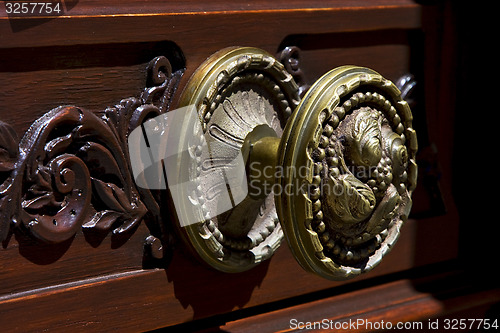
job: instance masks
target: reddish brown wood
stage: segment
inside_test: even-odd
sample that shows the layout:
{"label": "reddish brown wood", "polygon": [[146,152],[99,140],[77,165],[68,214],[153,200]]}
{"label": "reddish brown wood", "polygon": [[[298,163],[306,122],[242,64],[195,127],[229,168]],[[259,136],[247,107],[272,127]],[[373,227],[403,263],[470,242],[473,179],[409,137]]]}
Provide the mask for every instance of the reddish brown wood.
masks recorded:
{"label": "reddish brown wood", "polygon": [[[432,296],[440,290],[423,291],[414,289],[413,283],[406,280],[385,284],[385,279],[398,278],[402,271],[410,277],[413,268],[455,261],[459,253],[459,218],[452,193],[453,122],[454,80],[454,23],[447,15],[451,12],[438,3],[422,4],[410,0],[350,1],[209,1],[112,1],[80,0],[61,18],[11,19],[5,15],[0,4],[0,119],[10,124],[21,138],[35,120],[53,108],[62,105],[76,105],[97,113],[127,97],[138,96],[146,84],[146,63],[155,56],[166,55],[177,69],[187,66],[179,87],[180,92],[195,69],[211,54],[224,47],[237,45],[260,47],[276,55],[284,46],[299,46],[301,50],[301,68],[309,85],[327,71],[339,65],[353,64],[371,67],[393,81],[407,73],[415,74],[424,91],[429,138],[437,147],[442,176],[440,183],[447,211],[441,215],[409,220],[405,225],[397,245],[375,270],[358,279],[345,282],[330,282],[311,275],[301,269],[284,243],[272,259],[249,272],[234,275],[211,271],[183,252],[178,242],[166,269],[143,269],[143,246],[149,232],[147,219],[127,238],[117,242],[109,235],[94,241],[79,231],[74,238],[57,245],[40,245],[17,235],[10,238],[0,250],[0,322],[4,331],[77,330],[96,330],[145,331],[215,316],[221,321],[231,320],[230,312],[240,309],[251,311],[299,296],[321,298],[321,292],[335,287],[341,295],[299,306],[229,323],[224,329],[236,331],[258,327],[261,331],[286,329],[288,316],[303,313],[304,318],[355,318],[366,312],[367,318],[388,320],[421,319],[428,316],[467,312],[468,308],[481,308],[499,300],[498,292],[460,292],[442,301]],[[414,211],[425,210],[426,195],[418,186],[415,194]],[[381,286],[350,292],[362,285],[381,281]],[[376,304],[383,294],[383,304]],[[165,225],[175,223],[171,217]],[[176,105],[178,92],[172,106]]]}
{"label": "reddish brown wood", "polygon": [[[464,278],[459,275],[447,275],[445,276],[433,276],[431,282],[419,279],[411,280],[401,280],[326,298],[230,322],[220,328],[230,332],[255,332],[259,331],[268,332],[292,332],[298,327],[316,327],[315,332],[345,331],[354,332],[367,332],[380,331],[380,326],[383,332],[398,328],[402,324],[400,331],[406,332],[419,331],[445,330],[446,319],[454,318],[471,319],[481,319],[488,318],[492,323],[496,318],[496,313],[487,312],[500,301],[500,288],[484,288],[468,285],[460,285],[457,292],[457,280]],[[476,331],[484,326],[478,326],[478,322],[474,324],[468,320],[465,331]]]}
{"label": "reddish brown wood", "polygon": [[[344,282],[331,282],[308,273],[299,266],[284,243],[272,259],[249,272],[236,274],[224,274],[204,267],[178,249],[167,270],[140,271],[139,257],[118,260],[122,255],[111,250],[98,255],[92,254],[93,264],[74,254],[88,247],[84,244],[74,244],[62,258],[53,264],[51,270],[40,268],[25,261],[23,270],[17,279],[33,276],[39,278],[32,282],[19,285],[13,294],[5,294],[0,300],[0,310],[12,319],[5,327],[14,329],[24,314],[15,309],[25,306],[31,309],[36,309],[29,327],[59,327],[76,329],[87,317],[95,318],[80,329],[106,330],[116,326],[128,330],[149,329],[178,324],[192,320],[206,318],[215,314],[223,314],[234,309],[248,308],[272,302],[374,278],[416,267],[420,261],[437,263],[454,257],[456,253],[435,253],[431,260],[419,256],[421,243],[439,243],[439,234],[425,239],[418,239],[419,233],[433,235],[427,231],[419,230],[421,223],[409,220],[395,248],[383,261],[377,269],[357,279]],[[130,262],[138,268],[128,269],[117,267],[104,269],[112,257],[118,266]],[[63,316],[49,316],[53,307],[65,309]],[[129,321],[119,320],[121,311],[134,318]],[[85,261],[81,271],[70,263]],[[128,243],[127,251],[135,250]],[[29,267],[38,269],[31,273]],[[112,272],[121,272],[116,277]],[[111,316],[112,320],[106,321],[107,316]],[[64,273],[70,268],[74,271]],[[87,266],[92,272],[85,271]]]}

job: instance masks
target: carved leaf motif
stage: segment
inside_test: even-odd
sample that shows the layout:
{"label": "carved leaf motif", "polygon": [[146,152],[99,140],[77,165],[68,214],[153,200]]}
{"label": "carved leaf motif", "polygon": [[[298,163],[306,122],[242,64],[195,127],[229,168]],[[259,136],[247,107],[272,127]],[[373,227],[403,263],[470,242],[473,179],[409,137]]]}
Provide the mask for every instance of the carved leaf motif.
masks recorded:
{"label": "carved leaf motif", "polygon": [[[1,193],[0,211],[8,220],[17,219],[37,237],[48,242],[60,242],[72,236],[81,226],[103,230],[107,230],[117,223],[117,232],[128,230],[139,223],[147,211],[140,200],[131,178],[127,158],[123,151],[122,137],[104,121],[92,112],[73,107],[61,107],[51,111],[38,120],[27,133],[21,144],[21,149],[25,152],[16,163],[15,175],[5,187],[10,191]],[[127,108],[121,116],[125,116],[135,110]]]}
{"label": "carved leaf motif", "polygon": [[114,211],[108,210],[104,210],[106,211],[101,211],[96,213],[92,219],[92,220],[86,223],[81,227],[86,228],[94,228],[98,230],[109,230],[113,224],[118,218],[122,216],[123,215],[119,213]]}
{"label": "carved leaf motif", "polygon": [[375,204],[375,197],[372,191],[368,186],[364,184],[351,174],[346,174],[336,178],[331,176],[328,181],[330,193],[326,193],[327,195],[325,202],[333,216],[344,223],[355,223],[363,220],[373,211]]}
{"label": "carved leaf motif", "polygon": [[8,124],[0,121],[0,240],[4,240],[7,236],[10,227],[12,211],[15,203],[9,195],[12,191],[12,183],[11,179],[14,178],[13,173],[15,172],[15,168],[19,152],[18,147],[18,137],[14,129]]}
{"label": "carved leaf motif", "polygon": [[368,110],[361,110],[355,120],[355,124],[353,127],[353,133],[352,133],[355,149],[353,149],[355,161],[360,165],[369,166],[376,166],[382,156],[381,145],[381,136],[379,124],[379,119],[374,112]]}
{"label": "carved leaf motif", "polygon": [[57,243],[72,237],[80,227],[107,230],[114,228],[113,233],[121,233],[132,229],[141,221],[148,210],[142,200],[147,203],[151,214],[159,221],[160,207],[156,197],[144,189],[136,189],[131,173],[127,139],[129,132],[147,119],[168,110],[169,103],[184,70],[173,72],[168,60],[164,57],[156,57],[148,69],[155,78],[152,82],[154,86],[146,88],[139,98],[128,98],[98,114],[72,106],[61,106],[48,112],[33,123],[20,142],[13,128],[0,120],[0,240],[6,240],[12,222],[15,227],[28,229],[35,237],[46,242]]}
{"label": "carved leaf motif", "polygon": [[98,179],[92,178],[92,183],[96,194],[101,200],[105,205],[115,211],[122,212],[126,212],[130,205],[127,201],[126,194],[115,185],[111,183],[105,183]]}
{"label": "carved leaf motif", "polygon": [[55,198],[53,194],[54,193],[45,193],[35,198],[29,200],[25,200],[23,203],[23,208],[26,209],[41,209],[46,206],[55,206],[58,204],[55,202]]}
{"label": "carved leaf motif", "polygon": [[51,177],[49,173],[43,166],[35,171],[34,183],[28,190],[29,195],[29,199],[23,200],[22,205],[23,209],[32,210],[39,210],[45,207],[55,207],[60,206],[60,202],[56,201],[51,185]]}
{"label": "carved leaf motif", "polygon": [[127,197],[124,191],[114,184],[110,183],[106,183],[98,179],[92,178],[92,181],[96,196],[110,209],[96,213],[92,221],[83,226],[87,228],[94,227],[98,229],[106,229],[111,227],[114,222],[120,219],[124,226],[115,229],[113,232],[118,233],[125,231],[129,229],[142,219],[146,212],[146,208],[142,203],[137,201],[132,198]]}

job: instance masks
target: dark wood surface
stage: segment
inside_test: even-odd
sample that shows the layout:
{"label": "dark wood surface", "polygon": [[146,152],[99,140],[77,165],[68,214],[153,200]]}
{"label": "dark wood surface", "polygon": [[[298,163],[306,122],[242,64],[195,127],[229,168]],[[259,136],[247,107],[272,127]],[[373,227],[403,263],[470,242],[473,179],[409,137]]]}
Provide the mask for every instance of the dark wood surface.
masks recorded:
{"label": "dark wood surface", "polygon": [[[165,268],[144,268],[144,240],[151,232],[143,222],[134,232],[118,240],[110,235],[95,240],[80,232],[69,240],[55,245],[41,244],[23,235],[13,234],[0,248],[0,324],[4,331],[41,331],[95,330],[146,331],[193,321],[232,332],[286,330],[289,317],[299,314],[312,320],[327,318],[383,318],[389,320],[420,320],[437,315],[486,308],[499,300],[498,289],[458,288],[455,296],[440,300],[439,287],[459,276],[461,285],[471,285],[463,275],[450,275],[445,270],[468,269],[459,261],[468,243],[461,242],[460,230],[471,230],[472,220],[460,221],[454,195],[454,122],[456,85],[458,63],[455,8],[447,1],[418,2],[406,0],[366,1],[197,1],[66,1],[64,16],[56,18],[14,18],[6,16],[0,4],[0,120],[9,123],[21,137],[35,120],[59,105],[75,105],[97,113],[127,97],[139,96],[146,84],[146,65],[154,56],[167,55],[174,67],[186,69],[172,103],[173,107],[191,74],[211,53],[228,46],[255,46],[276,55],[286,45],[301,47],[301,67],[309,85],[328,70],[344,64],[354,64],[373,68],[393,81],[408,73],[415,74],[419,87],[418,107],[414,111],[414,121],[420,123],[419,144],[428,155],[421,156],[429,168],[423,169],[414,198],[414,216],[405,225],[397,245],[375,270],[352,281],[332,282],[307,274],[297,263],[284,242],[272,259],[245,273],[225,274],[208,269],[183,252],[182,246],[176,242]],[[415,288],[414,269],[424,269],[423,277],[433,288]],[[422,184],[425,175],[427,180],[437,178],[440,191],[429,194],[429,186]],[[425,267],[444,267],[438,279]],[[432,194],[442,199],[444,207],[433,207]],[[384,295],[383,302],[378,304],[377,295]]]}
{"label": "dark wood surface", "polygon": [[[449,272],[410,279],[401,279],[326,297],[319,300],[308,302],[232,321],[221,327],[226,332],[283,332],[300,331],[299,328],[316,327],[313,331],[335,331],[335,324],[342,325],[338,331],[360,332],[389,331],[393,330],[406,332],[423,331],[446,331],[446,327],[452,327],[452,319],[474,319],[487,318],[493,323],[499,313],[498,307],[492,308],[500,301],[500,288],[491,286],[479,286],[456,272]],[[462,331],[479,331],[483,326],[469,322]]]}
{"label": "dark wood surface", "polygon": [[[446,251],[433,256],[432,260],[419,257],[419,243],[439,243],[439,239],[416,239],[418,234],[432,234],[432,231],[418,230],[420,225],[410,220],[394,250],[384,260],[377,269],[357,279],[346,282],[333,282],[308,274],[298,264],[284,243],[272,259],[248,272],[235,274],[225,274],[207,269],[179,251],[175,254],[167,269],[143,270],[139,268],[127,269],[115,266],[112,274],[103,269],[109,268],[110,258],[99,265],[92,274],[93,265],[78,257],[58,261],[49,272],[39,269],[35,272],[24,269],[15,280],[25,281],[26,289],[20,287],[12,293],[6,293],[2,299],[2,314],[11,319],[4,327],[14,329],[25,315],[21,310],[24,306],[32,310],[33,318],[38,318],[32,323],[26,323],[25,328],[49,327],[95,329],[109,329],[114,327],[130,330],[152,329],[225,313],[237,309],[249,308],[267,303],[307,294],[403,271],[419,266],[419,263],[442,262],[454,257],[456,253]],[[47,312],[52,306],[62,310],[61,315],[50,316]],[[88,317],[92,318],[83,326],[81,321]],[[120,261],[118,255],[111,254],[115,261]],[[80,248],[68,250],[67,256]],[[88,257],[98,262],[99,256]],[[77,265],[68,262],[81,262],[85,264]],[[31,276],[39,278],[29,282]],[[77,275],[85,272],[84,278]],[[119,319],[122,314],[126,319]]]}

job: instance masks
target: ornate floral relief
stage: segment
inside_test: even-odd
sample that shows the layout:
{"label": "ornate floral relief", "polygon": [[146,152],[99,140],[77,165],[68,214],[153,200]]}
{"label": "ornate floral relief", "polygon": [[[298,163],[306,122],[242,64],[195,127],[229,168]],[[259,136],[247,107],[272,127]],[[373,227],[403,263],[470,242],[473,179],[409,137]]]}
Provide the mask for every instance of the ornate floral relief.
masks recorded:
{"label": "ornate floral relief", "polygon": [[[282,242],[283,232],[279,222],[274,204],[273,194],[268,193],[257,199],[248,195],[246,183],[244,197],[229,209],[215,216],[207,213],[216,211],[227,199],[218,193],[224,193],[228,182],[217,175],[227,170],[230,175],[238,174],[236,168],[245,164],[237,162],[246,138],[257,128],[265,127],[275,136],[281,136],[287,120],[299,102],[298,88],[290,74],[286,71],[284,66],[268,53],[260,49],[243,47],[222,50],[215,54],[199,67],[188,83],[180,99],[183,106],[195,104],[201,123],[201,130],[209,150],[203,151],[199,142],[193,142],[193,151],[200,152],[190,170],[186,169],[187,179],[206,179],[206,181],[197,183],[195,193],[190,197],[200,203],[200,215],[205,218],[202,222],[189,225],[180,230],[186,235],[187,244],[201,259],[212,267],[225,272],[243,272],[270,258]],[[190,140],[198,136],[189,134]],[[244,192],[237,188],[234,193]]]}
{"label": "ornate floral relief", "polygon": [[98,114],[75,106],[61,106],[50,111],[33,123],[20,141],[12,127],[0,121],[0,239],[5,240],[10,230],[17,229],[25,231],[43,241],[51,243],[61,242],[70,238],[80,229],[110,231],[119,234],[132,230],[148,212],[158,220],[160,213],[159,204],[151,192],[135,187],[131,174],[127,138],[130,132],[146,120],[168,110],[172,95],[184,70],[173,72],[167,57],[157,57],[148,64],[148,79],[151,85],[145,89],[139,98],[130,97]]}
{"label": "ornate floral relief", "polygon": [[306,93],[310,86],[307,82],[305,74],[300,66],[300,59],[301,51],[299,47],[295,46],[286,46],[277,56],[278,60],[285,66],[286,71],[290,73],[295,81],[299,87],[299,96],[302,97]]}
{"label": "ornate floral relief", "polygon": [[[325,119],[319,145],[311,152],[315,165],[314,176],[319,180],[310,193],[315,218],[312,224],[324,249],[324,253],[339,263],[349,266],[355,266],[367,260],[384,242],[393,228],[407,218],[411,204],[410,196],[415,186],[416,178],[416,166],[414,162],[416,136],[411,127],[411,116],[397,114],[393,104],[381,94],[369,92],[356,92],[349,96]],[[322,187],[321,195],[315,193],[315,187]]]}

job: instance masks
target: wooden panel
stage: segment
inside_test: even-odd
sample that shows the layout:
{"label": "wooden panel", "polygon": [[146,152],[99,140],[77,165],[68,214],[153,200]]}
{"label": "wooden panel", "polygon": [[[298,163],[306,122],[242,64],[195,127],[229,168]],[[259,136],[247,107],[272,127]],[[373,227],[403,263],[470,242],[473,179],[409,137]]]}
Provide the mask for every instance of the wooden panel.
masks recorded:
{"label": "wooden panel", "polygon": [[[238,331],[248,328],[286,329],[285,318],[304,311],[304,317],[355,318],[357,309],[364,309],[374,319],[391,312],[393,319],[418,319],[443,310],[447,303],[434,300],[432,295],[413,290],[411,282],[403,281],[346,294],[365,283],[385,282],[384,278],[419,267],[446,262],[458,258],[459,221],[451,192],[451,153],[453,124],[447,120],[454,110],[446,103],[454,91],[446,86],[450,68],[440,50],[439,7],[421,5],[408,0],[360,1],[244,1],[210,1],[200,5],[199,1],[105,1],[82,0],[65,3],[66,13],[63,17],[30,19],[9,18],[0,7],[0,120],[10,123],[20,137],[36,119],[58,105],[76,105],[97,113],[127,97],[138,97],[146,85],[146,65],[154,56],[165,55],[176,69],[187,67],[173,101],[174,108],[180,92],[193,72],[206,58],[219,49],[236,45],[260,47],[275,55],[286,45],[301,47],[301,66],[309,85],[330,69],[347,63],[371,67],[393,81],[407,73],[417,74],[426,96],[424,101],[426,112],[414,115],[430,124],[428,140],[439,148],[439,162],[443,172],[440,183],[447,211],[423,218],[410,219],[403,228],[401,237],[393,250],[374,271],[352,281],[330,282],[307,273],[297,264],[285,242],[272,259],[245,273],[225,274],[208,269],[183,252],[182,246],[176,242],[166,268],[144,269],[144,241],[151,231],[144,222],[130,235],[118,240],[109,234],[94,239],[81,231],[69,240],[57,245],[41,245],[20,234],[11,235],[0,251],[0,321],[5,331],[74,330],[97,330],[144,331],[214,316],[225,322],[225,314],[242,309],[249,310],[293,298],[329,290],[340,290],[344,295],[305,305],[230,323],[223,329]],[[491,294],[466,296],[458,302],[471,302],[479,307],[497,300],[498,290]],[[414,205],[418,211],[425,208],[426,193],[417,188]],[[373,303],[381,293],[388,293],[383,305],[376,307]],[[412,318],[407,310],[416,304],[421,311]],[[339,307],[338,312],[323,313],[332,306]],[[164,224],[175,223],[168,215]]]}
{"label": "wooden panel", "polygon": [[500,301],[500,289],[490,286],[459,285],[457,281],[463,282],[461,275],[447,275],[434,277],[431,283],[429,279],[401,280],[354,291],[350,293],[333,296],[319,300],[234,321],[222,326],[221,329],[231,332],[254,332],[258,331],[291,332],[299,329],[319,331],[330,331],[368,332],[397,330],[402,332],[444,330],[446,326],[452,327],[453,323],[450,318],[466,319],[466,331],[477,331],[484,327],[476,319],[486,319],[492,324],[497,319],[498,311],[492,307]]}
{"label": "wooden panel", "polygon": [[413,72],[412,63],[412,55],[420,45],[412,45],[412,30],[392,29],[385,30],[367,30],[363,31],[317,34],[288,35],[282,42],[282,46],[298,46],[301,50],[300,67],[307,76],[307,80],[310,85],[325,73],[325,68],[335,68],[343,65],[350,64],[372,68],[391,80],[396,81],[405,74]]}
{"label": "wooden panel", "polygon": [[[131,331],[152,329],[186,322],[232,311],[236,309],[248,308],[293,297],[374,278],[410,269],[419,262],[436,263],[455,257],[456,253],[452,250],[434,253],[431,260],[421,248],[427,244],[439,244],[442,235],[424,230],[419,230],[421,224],[410,220],[405,226],[402,235],[395,248],[375,270],[357,279],[343,282],[333,282],[315,276],[304,271],[295,260],[285,243],[277,252],[272,259],[245,273],[227,274],[210,270],[184,254],[181,249],[177,249],[167,269],[125,271],[119,274],[97,275],[91,279],[69,281],[64,279],[60,281],[65,283],[50,285],[33,290],[26,290],[4,295],[0,300],[0,312],[11,320],[6,324],[5,329],[15,328],[24,315],[22,308],[32,309],[32,320],[23,328],[51,327],[57,330],[84,329],[106,330],[112,327]],[[54,308],[63,309],[60,316],[51,315]],[[50,280],[42,272],[38,272],[40,278]],[[60,268],[50,274],[63,275],[57,273]],[[426,235],[424,240],[419,234]],[[426,258],[419,257],[422,253]]]}
{"label": "wooden panel", "polygon": [[0,260],[2,264],[2,273],[0,277],[0,294],[4,297],[10,297],[9,295],[54,285],[76,281],[87,278],[119,272],[126,272],[132,269],[141,269],[143,264],[144,240],[150,233],[145,226],[141,226],[130,238],[117,240],[109,234],[104,238],[90,240],[82,234],[78,234],[73,238],[65,242],[56,245],[50,244],[42,244],[28,239],[16,240],[21,236],[12,237],[6,247],[0,251]]}
{"label": "wooden panel", "polygon": [[[17,48],[1,50],[2,60],[0,67],[1,88],[0,93],[0,117],[8,115],[9,123],[15,127],[19,134],[25,132],[34,120],[50,110],[61,105],[74,105],[99,112],[127,97],[138,97],[146,84],[146,66],[154,57],[164,55],[171,61],[174,70],[184,68],[184,61],[175,44],[167,42],[146,43],[130,43],[64,46],[29,48]],[[26,96],[20,104],[20,96]]]}

